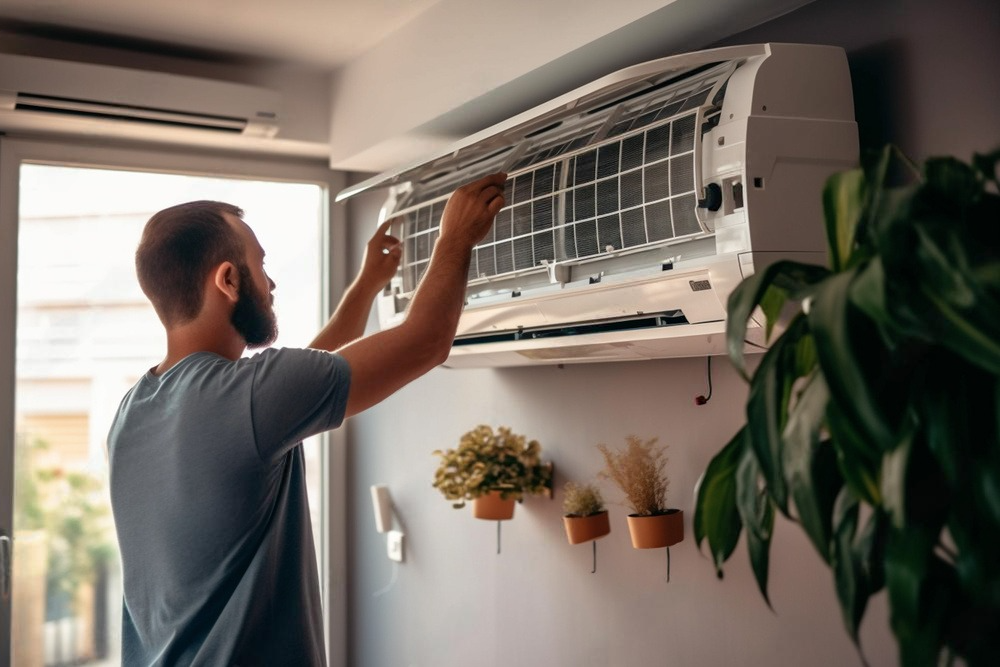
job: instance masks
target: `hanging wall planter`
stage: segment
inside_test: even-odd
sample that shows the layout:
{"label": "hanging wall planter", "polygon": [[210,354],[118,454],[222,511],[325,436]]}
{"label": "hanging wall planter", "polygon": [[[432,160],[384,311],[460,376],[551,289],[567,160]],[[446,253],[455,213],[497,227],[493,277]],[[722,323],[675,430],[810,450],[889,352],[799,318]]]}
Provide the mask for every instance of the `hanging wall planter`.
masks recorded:
{"label": "hanging wall planter", "polygon": [[627,519],[633,547],[639,549],[663,548],[672,546],[682,541],[684,537],[683,511],[671,508],[667,513],[649,516],[641,516],[634,514],[630,514]]}
{"label": "hanging wall planter", "polygon": [[498,521],[498,554],[500,550],[500,522],[513,518],[515,501],[521,501],[525,495],[552,495],[553,465],[540,460],[541,445],[535,440],[528,441],[525,436],[512,433],[510,428],[500,426],[495,433],[491,426],[481,425],[461,436],[457,449],[437,450],[433,453],[441,459],[433,484],[457,508],[463,508],[467,501],[473,501],[473,517]]}
{"label": "hanging wall planter", "polygon": [[478,519],[502,521],[512,519],[514,515],[515,505],[516,500],[512,497],[504,499],[500,491],[490,491],[489,493],[475,498],[472,502],[472,508],[473,516]]}
{"label": "hanging wall planter", "polygon": [[593,566],[591,573],[596,573],[596,540],[610,533],[609,517],[598,489],[593,484],[577,484],[571,481],[564,485],[563,509],[566,513],[563,520],[568,541],[572,546],[590,541],[593,545]]}
{"label": "hanging wall planter", "polygon": [[597,446],[605,458],[605,468],[600,475],[614,482],[624,494],[626,503],[632,510],[628,520],[633,546],[638,549],[666,548],[667,562],[667,581],[670,582],[670,556],[669,547],[683,540],[683,511],[666,507],[666,494],[668,479],[665,470],[666,463],[665,446],[656,446],[656,437],[645,442],[636,436],[631,435],[626,438],[626,448],[615,450],[603,444]]}
{"label": "hanging wall planter", "polygon": [[571,545],[575,545],[598,539],[610,533],[609,513],[605,510],[591,516],[564,516],[564,525],[568,540]]}

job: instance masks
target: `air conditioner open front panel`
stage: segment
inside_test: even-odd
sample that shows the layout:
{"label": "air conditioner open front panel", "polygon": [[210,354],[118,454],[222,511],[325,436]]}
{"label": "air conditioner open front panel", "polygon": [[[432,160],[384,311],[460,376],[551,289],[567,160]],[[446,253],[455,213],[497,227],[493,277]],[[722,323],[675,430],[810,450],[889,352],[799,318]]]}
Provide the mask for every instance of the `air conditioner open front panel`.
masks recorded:
{"label": "air conditioner open front panel", "polygon": [[[504,204],[486,238],[472,250],[466,300],[448,366],[486,366],[614,360],[725,353],[726,301],[740,281],[772,260],[787,258],[824,262],[821,199],[822,184],[832,172],[856,165],[858,151],[849,73],[842,48],[772,44],[714,50],[664,59],[626,69],[476,135],[425,162],[381,175],[341,194],[338,200],[377,185],[391,185],[382,218],[393,218],[404,247],[401,269],[377,302],[383,328],[399,323],[428,268],[446,201],[457,186],[497,170],[508,173]],[[747,348],[763,349],[757,321],[751,323]]]}
{"label": "air conditioner open front panel", "polygon": [[[614,72],[459,141],[438,153],[425,159],[387,171],[343,190],[335,197],[338,202],[372,189],[419,181],[436,172],[462,170],[463,165],[472,164],[498,151],[508,151],[536,133],[568,118],[584,115],[650,90],[669,86],[672,81],[685,79],[691,74],[719,64],[731,66],[750,58],[764,56],[769,50],[770,44],[726,47],[676,55],[631,66]],[[481,173],[491,173],[487,167]]]}

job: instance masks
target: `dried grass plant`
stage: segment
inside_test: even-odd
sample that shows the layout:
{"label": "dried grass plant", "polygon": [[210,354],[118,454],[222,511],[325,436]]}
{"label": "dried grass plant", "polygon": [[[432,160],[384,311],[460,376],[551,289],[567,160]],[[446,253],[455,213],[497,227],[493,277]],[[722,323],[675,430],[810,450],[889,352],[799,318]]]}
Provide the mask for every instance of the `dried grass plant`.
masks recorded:
{"label": "dried grass plant", "polygon": [[625,494],[625,503],[637,516],[650,516],[667,513],[666,494],[669,481],[665,470],[667,459],[664,445],[657,446],[657,437],[646,441],[634,435],[628,435],[624,449],[613,449],[604,444],[597,445],[604,458],[605,468],[598,476],[612,481]]}
{"label": "dried grass plant", "polygon": [[563,508],[565,515],[573,517],[585,517],[595,515],[605,510],[603,498],[595,485],[584,483],[577,483],[570,481],[565,483],[563,489],[564,493]]}

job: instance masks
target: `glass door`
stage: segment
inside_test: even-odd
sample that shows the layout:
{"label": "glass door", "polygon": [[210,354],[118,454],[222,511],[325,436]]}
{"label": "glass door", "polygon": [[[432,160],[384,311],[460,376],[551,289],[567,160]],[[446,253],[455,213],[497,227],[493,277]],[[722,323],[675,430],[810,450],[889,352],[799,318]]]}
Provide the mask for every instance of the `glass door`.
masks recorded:
{"label": "glass door", "polygon": [[[163,329],[134,278],[134,252],[144,223],[155,211],[172,204],[199,199],[223,200],[241,207],[268,255],[268,272],[278,285],[274,300],[281,332],[277,345],[305,345],[320,327],[323,310],[326,189],[323,185],[103,168],[44,162],[22,162],[18,170],[17,237],[13,391],[12,540],[3,542],[13,569],[4,593],[9,601],[11,664],[27,667],[63,665],[119,665],[121,601],[120,568],[107,490],[106,433],[122,395],[148,368],[157,364],[166,350]],[[317,441],[305,447],[316,544],[322,544],[322,460]]]}

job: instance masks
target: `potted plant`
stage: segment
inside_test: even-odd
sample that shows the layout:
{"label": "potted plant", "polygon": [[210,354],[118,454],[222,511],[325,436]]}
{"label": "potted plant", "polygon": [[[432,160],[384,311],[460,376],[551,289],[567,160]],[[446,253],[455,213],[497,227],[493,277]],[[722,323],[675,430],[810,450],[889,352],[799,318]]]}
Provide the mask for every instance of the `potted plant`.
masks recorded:
{"label": "potted plant", "polygon": [[525,436],[513,433],[509,427],[500,426],[495,432],[489,425],[481,425],[462,435],[457,448],[433,452],[441,459],[433,484],[457,508],[463,508],[467,500],[473,501],[473,513],[476,518],[492,520],[512,519],[515,501],[521,501],[525,495],[551,494],[552,466],[540,460],[541,445],[535,440],[528,441]]}
{"label": "potted plant", "polygon": [[564,525],[569,544],[574,545],[601,538],[610,533],[610,526],[607,512],[600,492],[594,484],[580,484],[570,481],[563,486],[563,494]]}
{"label": "potted plant", "polygon": [[668,508],[666,502],[668,479],[665,470],[667,459],[664,445],[657,445],[657,437],[644,442],[638,436],[628,435],[624,449],[614,450],[603,444],[598,445],[606,463],[601,476],[612,481],[624,493],[627,506],[632,510],[628,517],[628,523],[634,549],[640,549],[668,547],[683,540],[683,512],[678,509]]}
{"label": "potted plant", "polygon": [[[832,571],[846,629],[855,643],[869,597],[886,588],[892,626],[904,665],[993,664],[1000,653],[1000,444],[997,409],[1000,392],[1000,203],[997,174],[1000,150],[966,164],[952,158],[931,158],[918,168],[891,147],[863,167],[831,177],[823,193],[829,267],[779,261],[742,282],[729,298],[727,333],[731,361],[747,378],[742,351],[747,319],[759,305],[770,329],[789,305],[802,304],[758,364],[750,382],[746,424],[710,462],[697,487],[694,529],[698,544],[707,539],[719,576],[745,526],[751,566],[766,601],[770,542],[776,511],[798,523]],[[911,175],[902,185],[890,180],[901,168]]]}

